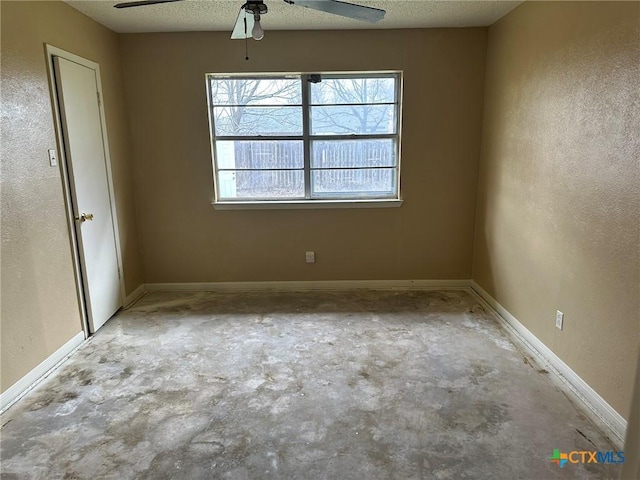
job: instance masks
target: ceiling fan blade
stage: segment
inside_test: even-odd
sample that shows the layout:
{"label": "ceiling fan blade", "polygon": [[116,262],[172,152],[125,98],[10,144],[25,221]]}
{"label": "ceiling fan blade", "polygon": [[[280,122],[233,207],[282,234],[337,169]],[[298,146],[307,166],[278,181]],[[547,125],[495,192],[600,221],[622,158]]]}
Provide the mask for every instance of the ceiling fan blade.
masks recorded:
{"label": "ceiling fan blade", "polygon": [[119,9],[126,8],[157,4],[177,2],[183,0],[141,0],[137,1],[127,2],[115,4],[114,7]]}
{"label": "ceiling fan blade", "polygon": [[[254,18],[253,14],[246,12],[244,8],[241,8],[239,13],[231,35],[231,39],[239,39],[252,38],[252,31],[254,24]],[[246,30],[245,27],[245,17],[246,19]]]}
{"label": "ceiling fan blade", "polygon": [[374,23],[384,18],[386,11],[380,9],[334,0],[284,0],[288,3],[345,17]]}

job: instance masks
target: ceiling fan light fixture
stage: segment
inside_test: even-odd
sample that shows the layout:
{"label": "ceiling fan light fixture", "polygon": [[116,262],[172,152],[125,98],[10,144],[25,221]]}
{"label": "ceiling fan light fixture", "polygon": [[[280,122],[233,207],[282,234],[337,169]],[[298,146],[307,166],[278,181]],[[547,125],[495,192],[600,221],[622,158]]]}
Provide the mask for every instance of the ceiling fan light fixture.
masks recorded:
{"label": "ceiling fan light fixture", "polygon": [[258,41],[263,39],[264,37],[264,31],[261,25],[260,19],[260,15],[255,13],[254,18],[254,25],[252,29],[252,35],[253,39]]}

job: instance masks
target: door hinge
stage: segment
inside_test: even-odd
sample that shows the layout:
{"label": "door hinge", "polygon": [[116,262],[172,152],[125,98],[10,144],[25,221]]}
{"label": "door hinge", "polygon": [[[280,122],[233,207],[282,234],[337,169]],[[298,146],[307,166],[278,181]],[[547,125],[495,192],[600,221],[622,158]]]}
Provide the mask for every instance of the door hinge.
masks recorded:
{"label": "door hinge", "polygon": [[118,271],[118,276],[120,280],[121,278],[121,271],[119,265],[117,269]]}
{"label": "door hinge", "polygon": [[98,105],[101,106],[101,99],[100,92],[97,92],[97,97]]}

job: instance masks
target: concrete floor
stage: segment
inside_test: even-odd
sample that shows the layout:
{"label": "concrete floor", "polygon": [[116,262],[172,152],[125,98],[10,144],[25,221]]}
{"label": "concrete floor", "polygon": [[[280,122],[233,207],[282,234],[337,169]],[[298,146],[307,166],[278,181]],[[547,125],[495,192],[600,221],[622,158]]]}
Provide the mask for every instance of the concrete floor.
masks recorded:
{"label": "concrete floor", "polygon": [[3,479],[129,479],[419,479],[518,479],[617,478],[619,467],[594,464],[557,466],[548,460],[554,450],[616,450],[603,433],[580,412],[549,374],[512,342],[472,295],[462,291],[424,292],[346,292],[218,294],[208,293],[152,293],[112,320],[53,374],[2,416],[0,473]]}

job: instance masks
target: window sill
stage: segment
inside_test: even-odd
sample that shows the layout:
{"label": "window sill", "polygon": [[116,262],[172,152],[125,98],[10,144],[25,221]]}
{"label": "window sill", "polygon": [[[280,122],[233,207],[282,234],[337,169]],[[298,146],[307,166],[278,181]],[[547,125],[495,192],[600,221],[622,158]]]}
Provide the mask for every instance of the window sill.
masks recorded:
{"label": "window sill", "polygon": [[403,200],[395,199],[380,199],[378,200],[333,200],[293,201],[260,201],[256,202],[246,201],[220,202],[211,202],[215,210],[261,210],[284,209],[324,209],[365,208],[384,208],[399,207],[403,204]]}

